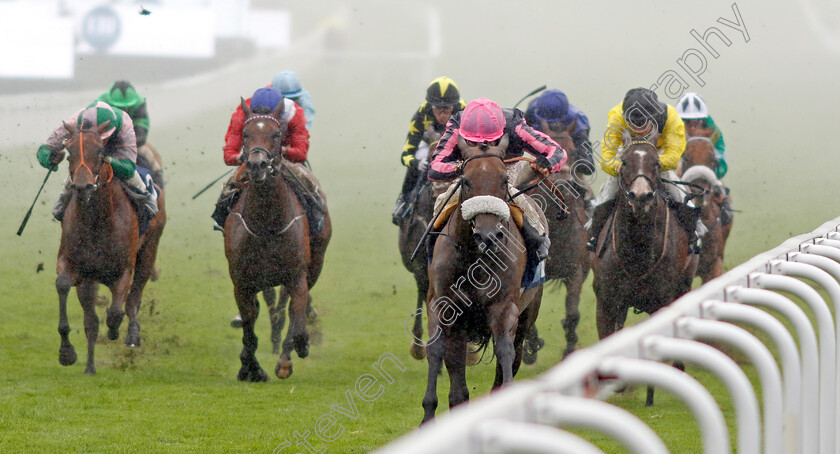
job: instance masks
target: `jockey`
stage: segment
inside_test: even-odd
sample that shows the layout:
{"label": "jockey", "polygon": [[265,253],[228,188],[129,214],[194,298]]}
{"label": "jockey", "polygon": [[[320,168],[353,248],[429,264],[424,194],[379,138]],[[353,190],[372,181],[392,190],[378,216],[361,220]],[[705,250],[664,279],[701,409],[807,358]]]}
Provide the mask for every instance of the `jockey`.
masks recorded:
{"label": "jockey", "polygon": [[[283,168],[289,171],[295,184],[292,185],[306,211],[312,228],[319,230],[324,221],[322,212],[312,206],[308,197],[301,196],[302,192],[319,199],[317,186],[302,163],[306,160],[309,147],[309,134],[305,127],[306,123],[303,109],[290,99],[284,97],[279,90],[269,87],[264,87],[255,91],[252,97],[245,101],[251,108],[254,113],[267,114],[272,112],[280,103],[284,105],[280,120],[287,125],[282,143],[281,151],[285,159]],[[225,165],[240,166],[248,156],[242,152],[243,144],[242,131],[244,127],[245,113],[239,105],[231,118],[223,149]],[[240,184],[236,174],[227,181],[217,202],[215,210],[211,216],[214,221],[214,229],[222,231],[226,219],[240,193]],[[323,200],[318,201],[323,207]],[[304,186],[299,188],[297,182]]]}
{"label": "jockey", "polygon": [[313,106],[310,93],[302,87],[301,83],[296,73],[289,71],[285,71],[274,76],[271,83],[271,87],[275,88],[281,91],[286,99],[290,99],[300,106],[303,110],[306,121],[306,129],[310,131],[315,114],[315,110]]}
{"label": "jockey", "polygon": [[[589,251],[595,251],[600,232],[612,211],[619,184],[617,176],[621,162],[616,156],[626,139],[645,138],[658,134],[657,147],[660,151],[660,162],[661,178],[678,181],[675,171],[686,145],[684,126],[675,108],[659,101],[654,91],[642,88],[634,88],[627,92],[622,103],[612,108],[608,114],[608,123],[604,139],[601,167],[609,176],[602,186],[596,199],[590,226],[590,239],[586,246]],[[690,215],[683,218],[698,216],[691,200],[685,203],[683,194],[674,184],[666,184],[665,189],[671,200],[690,210]],[[696,243],[698,238],[705,234],[705,227],[697,220],[697,230],[689,229],[689,235],[693,236],[690,248],[692,253],[699,253],[699,248]]]}
{"label": "jockey", "polygon": [[696,128],[703,129],[710,129],[714,132],[709,137],[712,141],[715,151],[717,162],[717,167],[715,170],[716,177],[720,180],[726,174],[728,167],[726,162],[725,145],[722,133],[708,113],[708,109],[702,98],[696,93],[689,92],[684,94],[677,102],[676,109],[685,126],[686,131],[691,135],[692,130]]}
{"label": "jockey", "polygon": [[[150,217],[154,217],[158,211],[156,191],[149,191],[146,184],[136,170],[137,150],[133,122],[128,114],[101,101],[96,101],[71,116],[66,122],[82,129],[90,129],[109,121],[111,127],[103,135],[105,160],[111,165],[114,175],[143,200],[143,205]],[[39,162],[43,167],[55,169],[64,157],[64,143],[70,136],[70,132],[62,125],[53,131],[45,143],[38,148],[36,155]],[[72,179],[68,174],[63,190],[51,212],[57,221],[63,221],[64,212],[72,196]]]}
{"label": "jockey", "polygon": [[[486,98],[480,98],[470,102],[464,109],[451,117],[435,151],[434,157],[429,169],[428,177],[431,181],[450,182],[458,177],[458,164],[461,159],[461,153],[457,145],[460,138],[471,143],[487,143],[495,147],[503,136],[507,135],[509,142],[505,155],[505,159],[522,156],[525,150],[536,157],[535,166],[539,168],[541,173],[556,172],[561,169],[567,158],[565,151],[546,135],[531,128],[525,121],[523,112],[515,108],[501,109],[497,103]],[[522,226],[522,234],[528,249],[535,252],[538,260],[543,260],[547,257],[550,243],[545,227],[540,220],[540,214],[536,212],[528,198],[520,194],[512,201],[523,210],[525,220]],[[451,185],[449,190],[439,196],[436,203],[435,212],[440,212],[444,207],[440,206],[454,189],[456,185]],[[509,181],[515,181],[521,166],[517,163],[508,165]],[[450,200],[457,202],[458,193],[454,193]]]}
{"label": "jockey", "polygon": [[[708,113],[708,109],[702,98],[696,93],[689,92],[684,94],[677,103],[676,108],[679,115],[682,119],[689,135],[695,128],[704,129],[711,129],[713,133],[709,136],[714,147],[717,166],[714,170],[716,176],[719,180],[724,177],[728,169],[724,139],[722,133]],[[728,188],[724,188],[726,195],[721,203],[721,221],[723,225],[728,225],[732,219],[733,208],[728,193]]]}
{"label": "jockey", "polygon": [[140,95],[129,81],[119,80],[112,84],[108,91],[100,95],[97,100],[102,101],[128,114],[132,121],[137,145],[138,164],[149,169],[153,174],[155,181],[163,185],[163,170],[155,158],[150,148],[146,144],[148,134],[150,127],[150,122],[147,107],[146,99]]}
{"label": "jockey", "polygon": [[525,120],[534,129],[547,134],[551,131],[561,132],[566,130],[574,121],[575,126],[571,136],[576,149],[581,151],[577,162],[573,164],[575,171],[589,176],[596,170],[591,153],[591,143],[589,138],[590,126],[588,118],[580,109],[569,103],[567,97],[561,90],[549,89],[529,103],[525,113]]}
{"label": "jockey", "polygon": [[411,118],[409,129],[401,157],[402,164],[407,168],[403,183],[402,188],[392,213],[392,221],[395,225],[399,225],[401,219],[407,215],[411,204],[406,202],[409,195],[420,179],[425,177],[429,160],[429,150],[434,148],[441,134],[445,131],[447,122],[452,115],[463,110],[466,104],[461,98],[458,87],[453,80],[447,77],[440,77],[433,80],[427,88],[425,100]]}

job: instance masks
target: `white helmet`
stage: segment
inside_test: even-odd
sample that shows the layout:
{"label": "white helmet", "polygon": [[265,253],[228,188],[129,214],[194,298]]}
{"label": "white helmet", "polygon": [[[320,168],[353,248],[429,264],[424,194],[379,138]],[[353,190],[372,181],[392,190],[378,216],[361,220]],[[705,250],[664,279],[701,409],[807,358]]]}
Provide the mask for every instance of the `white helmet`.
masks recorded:
{"label": "white helmet", "polygon": [[708,110],[706,105],[700,96],[697,93],[689,92],[683,95],[678,101],[676,107],[678,113],[681,118],[686,120],[693,119],[703,119],[708,117]]}

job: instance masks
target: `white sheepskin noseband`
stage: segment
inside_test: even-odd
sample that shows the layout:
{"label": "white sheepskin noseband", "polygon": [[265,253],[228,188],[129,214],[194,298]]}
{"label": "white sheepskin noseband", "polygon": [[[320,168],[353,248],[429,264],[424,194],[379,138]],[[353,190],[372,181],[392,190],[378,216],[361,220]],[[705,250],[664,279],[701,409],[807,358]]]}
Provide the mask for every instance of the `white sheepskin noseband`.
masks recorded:
{"label": "white sheepskin noseband", "polygon": [[466,200],[461,203],[461,211],[463,219],[468,220],[473,219],[476,215],[485,213],[488,214],[493,214],[497,216],[503,221],[507,221],[510,216],[510,209],[507,203],[497,197],[486,195],[481,196],[476,196]]}

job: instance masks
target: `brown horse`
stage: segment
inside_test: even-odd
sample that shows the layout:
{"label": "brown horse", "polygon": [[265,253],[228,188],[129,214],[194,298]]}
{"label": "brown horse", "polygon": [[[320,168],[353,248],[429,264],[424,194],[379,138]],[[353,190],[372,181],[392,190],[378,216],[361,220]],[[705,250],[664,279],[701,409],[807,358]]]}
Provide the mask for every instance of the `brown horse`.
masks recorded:
{"label": "brown horse", "polygon": [[[566,285],[565,317],[562,321],[567,344],[563,354],[564,358],[574,351],[578,340],[576,328],[580,319],[579,305],[582,288],[590,269],[590,253],[584,248],[588,238],[588,234],[584,226],[587,220],[585,198],[592,192],[585,181],[572,174],[574,165],[580,157],[571,135],[577,125],[573,122],[563,130],[554,130],[549,123],[543,122],[542,129],[569,154],[566,163],[561,171],[550,175],[548,181],[543,182],[527,192],[542,208],[548,221],[551,244],[545,267],[546,280],[558,280]],[[535,355],[541,344],[534,327],[526,340],[524,361],[529,365],[536,359]],[[534,175],[533,170],[526,166],[519,179],[529,180]]]}
{"label": "brown horse", "polygon": [[411,209],[410,215],[403,218],[400,224],[398,243],[403,264],[407,270],[413,274],[417,289],[416,309],[412,314],[412,324],[411,331],[413,338],[410,350],[412,357],[419,360],[425,357],[425,347],[422,343],[423,332],[422,321],[423,305],[428,294],[429,284],[427,248],[421,245],[413,261],[410,258],[422,239],[427,225],[431,222],[434,200],[432,185],[430,181],[426,180],[418,182],[417,195],[417,201]]}
{"label": "brown horse", "polygon": [[163,190],[158,197],[159,212],[150,222],[148,230],[139,239],[137,216],[123,188],[113,178],[113,168],[104,160],[103,151],[105,145],[100,135],[109,128],[109,121],[91,130],[77,130],[75,126],[64,123],[64,127],[72,134],[65,144],[68,154],[73,193],[62,220],[62,234],[58,257],[56,286],[59,297],[59,332],[61,339],[59,362],[65,366],[74,364],[77,358],[75,350],[68,338],[70,330],[66,312],[66,300],[71,287],[76,286],[77,295],[84,311],[84,324],[88,347],[86,373],[95,375],[94,348],[98,335],[99,322],[94,305],[98,282],[106,285],[112,293],[112,303],[107,312],[108,339],[114,340],[119,337],[119,327],[126,312],[130,320],[124,343],[129,346],[137,346],[141,344],[139,323],[137,317],[143,290],[152,273],[158,245],[166,220]]}
{"label": "brown horse", "polygon": [[310,237],[307,217],[291,186],[285,180],[280,170],[286,163],[282,151],[282,139],[286,128],[280,119],[282,104],[269,114],[254,114],[243,99],[241,105],[246,117],[243,132],[247,184],[225,224],[225,251],[234,288],[234,295],[242,318],[243,348],[240,357],[242,366],[238,374],[238,380],[265,381],[267,376],[255,357],[258,340],[253,328],[259,312],[257,293],[271,287],[283,285],[281,301],[290,296],[289,327],[275,371],[276,377],[287,378],[293,373],[291,351],[295,350],[300,358],[308,357],[309,339],[305,319],[310,290],[317,280],[322,269],[325,252],[331,236],[330,219],[325,207],[324,227],[317,235]]}
{"label": "brown horse", "polygon": [[721,204],[728,195],[723,185],[717,178],[714,171],[718,165],[712,141],[707,137],[711,130],[704,129],[697,132],[706,134],[690,137],[687,141],[687,146],[680,163],[679,172],[683,181],[694,183],[702,187],[705,192],[701,201],[702,207],[701,219],[709,231],[703,236],[697,274],[704,283],[722,274],[725,244],[732,228],[732,221],[723,226],[721,219]]}
{"label": "brown horse", "polygon": [[502,138],[502,144],[488,149],[485,145],[469,146],[462,140],[459,146],[465,159],[460,167],[463,173],[460,184],[460,204],[451,215],[436,241],[429,271],[430,287],[427,301],[429,340],[427,347],[428,372],[426,393],[423,399],[424,423],[434,418],[437,403],[437,380],[444,360],[450,379],[449,404],[451,408],[470,399],[465,374],[467,342],[472,340],[485,345],[492,336],[496,361],[495,388],[511,381],[520,366],[524,337],[537,318],[542,292],[542,284],[520,294],[521,283],[526,265],[526,251],[521,234],[507,203],[508,182],[503,158],[507,140]]}
{"label": "brown horse", "polygon": [[621,155],[621,165],[618,177],[619,188],[616,203],[616,209],[607,225],[600,235],[598,251],[603,249],[601,257],[594,260],[592,266],[594,277],[593,286],[597,301],[596,315],[599,338],[603,338],[622,328],[629,308],[633,307],[638,311],[652,313],[669,304],[690,289],[697,267],[697,256],[689,253],[689,238],[688,233],[662,195],[664,191],[660,178],[660,163],[654,140],[650,141],[639,140],[628,145]]}

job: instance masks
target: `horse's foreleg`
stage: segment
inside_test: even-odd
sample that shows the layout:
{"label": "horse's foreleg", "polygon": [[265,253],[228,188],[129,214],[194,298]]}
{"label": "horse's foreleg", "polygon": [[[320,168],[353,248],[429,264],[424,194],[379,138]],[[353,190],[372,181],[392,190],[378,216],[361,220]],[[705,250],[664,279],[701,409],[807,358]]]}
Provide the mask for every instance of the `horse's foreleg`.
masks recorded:
{"label": "horse's foreleg", "polygon": [[424,416],[421,424],[429,421],[434,418],[436,409],[438,405],[438,398],[436,393],[438,377],[441,371],[445,345],[448,340],[444,334],[440,333],[441,328],[433,314],[429,314],[428,328],[431,341],[426,346],[428,369],[426,390],[422,402],[422,406],[424,410]]}
{"label": "horse's foreleg", "polygon": [[581,270],[576,270],[575,275],[565,282],[567,292],[565,304],[565,319],[561,322],[565,332],[565,336],[567,344],[562,357],[564,358],[575,350],[578,339],[576,331],[580,318],[579,305],[584,277]]}
{"label": "horse's foreleg", "polygon": [[95,301],[97,293],[97,285],[94,281],[84,280],[77,284],[76,291],[84,313],[84,325],[87,341],[87,360],[85,373],[92,375],[96,373],[94,358],[94,351],[99,329],[99,319],[95,311]]}
{"label": "horse's foreleg", "polygon": [[66,305],[67,299],[70,289],[75,282],[75,277],[66,272],[61,272],[56,279],[55,284],[59,298],[59,321],[58,330],[61,339],[61,343],[59,353],[59,361],[61,365],[66,366],[74,364],[77,359],[77,355],[73,346],[69,340],[70,327],[67,317]]}
{"label": "horse's foreleg", "polygon": [[607,302],[599,298],[596,301],[596,323],[599,339],[600,340],[612,334],[616,331],[616,317],[613,308],[609,306]]}
{"label": "horse's foreleg", "polygon": [[275,370],[276,375],[280,378],[288,378],[292,373],[291,351],[295,350],[300,358],[308,357],[309,337],[306,327],[306,308],[309,300],[308,289],[306,278],[306,273],[301,273],[295,285],[287,287],[290,294],[289,313],[289,328],[282,345],[282,351]]}
{"label": "horse's foreleg", "polygon": [[519,314],[516,304],[512,302],[502,302],[488,306],[488,323],[490,326],[494,343],[494,350],[497,362],[497,372],[493,387],[496,388],[511,381],[513,377],[512,367],[515,354],[514,343],[514,336]]}
{"label": "horse's foreleg", "polygon": [[466,381],[466,361],[467,339],[466,334],[462,329],[454,332],[447,339],[445,346],[444,359],[450,381],[449,404],[450,409],[468,400],[469,400],[469,392]]}
{"label": "horse's foreleg", "polygon": [[267,375],[260,366],[255,354],[258,344],[258,338],[255,333],[254,326],[259,313],[259,303],[256,297],[256,291],[236,286],[234,292],[240,314],[242,318],[242,326],[243,334],[242,338],[243,348],[240,355],[240,359],[242,365],[237,377],[241,381],[247,380],[252,382],[267,381]]}
{"label": "horse's foreleg", "polygon": [[108,339],[115,340],[119,337],[119,328],[125,315],[124,308],[132,282],[133,268],[127,267],[117,281],[109,286],[112,294],[112,304],[108,309],[106,323],[109,328],[108,335]]}

